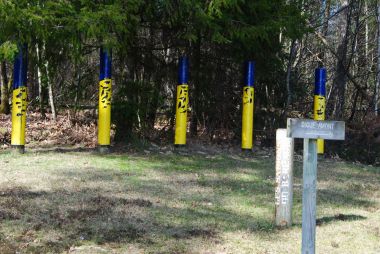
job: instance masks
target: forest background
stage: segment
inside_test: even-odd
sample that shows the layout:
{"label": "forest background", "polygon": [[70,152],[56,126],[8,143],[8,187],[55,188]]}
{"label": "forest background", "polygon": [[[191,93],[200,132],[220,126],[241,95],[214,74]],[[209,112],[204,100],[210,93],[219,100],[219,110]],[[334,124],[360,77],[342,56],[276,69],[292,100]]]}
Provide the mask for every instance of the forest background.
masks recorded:
{"label": "forest background", "polygon": [[[79,116],[89,112],[90,123],[82,120],[82,125],[96,124],[96,110],[98,98],[99,51],[102,46],[113,49],[113,102],[112,117],[116,142],[128,142],[134,139],[144,139],[156,142],[171,142],[173,134],[178,57],[188,55],[190,62],[190,94],[189,135],[207,142],[239,144],[241,132],[241,100],[245,60],[256,60],[255,105],[255,144],[263,146],[274,146],[275,129],[285,127],[286,117],[312,118],[314,82],[314,69],[322,66],[327,69],[327,119],[344,120],[347,124],[347,137],[344,144],[328,143],[328,153],[369,163],[378,163],[380,123],[378,119],[380,52],[380,2],[369,0],[325,0],[321,1],[299,0],[206,0],[104,0],[100,1],[80,0],[0,0],[0,25],[1,99],[0,112],[9,115],[13,62],[19,43],[27,43],[29,47],[28,98],[28,112],[37,112],[41,121],[48,119],[54,121],[61,115],[70,114],[70,121],[79,121]],[[8,128],[0,130],[1,143],[11,143]],[[63,123],[57,120],[56,126]]]}

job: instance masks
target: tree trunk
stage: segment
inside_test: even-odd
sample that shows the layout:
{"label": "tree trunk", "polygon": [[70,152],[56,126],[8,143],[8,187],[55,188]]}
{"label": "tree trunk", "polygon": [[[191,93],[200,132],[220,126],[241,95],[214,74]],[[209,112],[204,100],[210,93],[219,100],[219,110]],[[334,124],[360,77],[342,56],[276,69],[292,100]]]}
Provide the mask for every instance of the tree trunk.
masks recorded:
{"label": "tree trunk", "polygon": [[292,40],[292,41],[289,54],[289,59],[287,68],[286,83],[287,94],[286,109],[292,103],[292,99],[293,95],[291,89],[291,73],[293,60],[295,57],[297,50],[297,42],[296,40]]}
{"label": "tree trunk", "polygon": [[375,113],[377,117],[378,115],[378,104],[379,96],[380,78],[380,3],[378,3],[377,6],[377,24],[378,28],[377,39],[377,69],[376,84],[375,88],[374,105]]}
{"label": "tree trunk", "polygon": [[[323,16],[323,23],[321,32],[322,36],[326,39],[327,38],[329,22],[330,15],[331,1],[332,0],[325,0],[323,6]],[[326,64],[325,58],[325,54],[324,49],[321,49],[319,56],[320,62],[320,67],[325,66]]]}
{"label": "tree trunk", "polygon": [[334,104],[333,109],[332,116],[333,114],[334,119],[343,119],[344,115],[345,103],[345,97],[347,78],[348,67],[347,60],[347,55],[349,39],[349,35],[351,27],[351,20],[352,8],[351,3],[348,8],[344,11],[346,12],[343,18],[343,23],[344,23],[342,27],[345,27],[344,35],[338,47],[337,54],[337,63],[335,77],[333,83],[333,93],[330,99],[332,99]]}
{"label": "tree trunk", "polygon": [[360,94],[358,90],[356,90],[353,101],[352,105],[352,109],[350,117],[349,116],[348,122],[352,122],[354,118],[356,111],[357,105],[359,94]]}
{"label": "tree trunk", "polygon": [[77,110],[79,98],[79,94],[81,85],[81,81],[82,77],[81,72],[82,71],[78,64],[76,64],[75,67],[76,71],[75,72],[76,82],[75,89],[75,99],[74,97],[75,110]]}
{"label": "tree trunk", "polygon": [[39,105],[42,118],[44,118],[46,117],[45,112],[43,101],[44,101],[44,96],[42,80],[42,75],[40,66],[41,60],[41,54],[38,43],[37,45],[36,43],[37,66],[37,75],[38,89]]}
{"label": "tree trunk", "polygon": [[200,96],[201,80],[200,76],[201,70],[201,41],[200,34],[198,34],[198,38],[195,46],[194,55],[194,78],[193,89],[194,95],[192,99],[192,105],[193,105],[191,114],[190,133],[191,136],[197,136],[198,126],[198,119],[200,108],[200,104],[201,100]]}
{"label": "tree trunk", "polygon": [[149,130],[154,130],[154,125],[155,125],[157,109],[159,105],[159,103],[160,91],[162,87],[162,77],[160,74],[156,74],[153,80],[154,84],[153,91],[153,93],[150,99],[150,102],[147,109],[147,126]]}
{"label": "tree trunk", "polygon": [[49,63],[47,60],[45,63],[46,73],[46,77],[48,89],[49,101],[49,103],[51,110],[53,120],[55,121],[57,116],[55,107],[53,91],[52,84],[50,81]]}
{"label": "tree trunk", "polygon": [[1,62],[1,79],[0,83],[1,89],[1,94],[0,113],[6,114],[9,114],[10,112],[9,99],[9,81],[7,75],[7,67],[5,61]]}
{"label": "tree trunk", "polygon": [[[46,78],[47,85],[48,89],[48,99],[51,110],[53,120],[55,121],[56,119],[56,111],[54,102],[54,98],[52,84],[50,79],[49,62],[46,58],[46,54],[45,43],[43,43],[42,50],[43,59],[44,63]],[[42,86],[39,87],[41,87],[41,91],[42,90]],[[40,92],[42,96],[42,91]],[[39,71],[41,70],[39,69],[38,69]],[[38,46],[37,47],[38,49]]]}

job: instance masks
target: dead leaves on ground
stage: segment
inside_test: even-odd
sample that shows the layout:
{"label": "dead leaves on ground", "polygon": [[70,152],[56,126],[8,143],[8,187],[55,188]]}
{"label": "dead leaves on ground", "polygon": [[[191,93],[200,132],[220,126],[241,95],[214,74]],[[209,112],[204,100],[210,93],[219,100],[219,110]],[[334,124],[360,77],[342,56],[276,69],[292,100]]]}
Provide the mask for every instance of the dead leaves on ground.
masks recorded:
{"label": "dead leaves on ground", "polygon": [[[66,146],[79,145],[77,146],[92,148],[96,146],[97,142],[97,120],[93,115],[86,112],[81,112],[76,114],[75,118],[71,116],[70,112],[68,111],[58,115],[56,121],[52,120],[51,114],[46,114],[45,118],[42,117],[40,113],[32,112],[28,112],[27,118],[26,137],[26,144],[30,147],[37,147]],[[5,149],[9,147],[11,142],[11,115],[0,115],[0,148]],[[111,131],[112,137],[115,131]]]}

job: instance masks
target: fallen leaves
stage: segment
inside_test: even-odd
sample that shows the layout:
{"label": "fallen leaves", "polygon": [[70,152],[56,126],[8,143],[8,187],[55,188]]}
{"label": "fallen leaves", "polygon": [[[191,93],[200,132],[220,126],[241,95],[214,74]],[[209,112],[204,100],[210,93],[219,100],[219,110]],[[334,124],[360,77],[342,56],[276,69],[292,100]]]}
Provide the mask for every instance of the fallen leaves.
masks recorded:
{"label": "fallen leaves", "polygon": [[[30,147],[41,147],[64,146],[71,146],[75,145],[90,148],[94,148],[97,143],[97,120],[94,114],[89,114],[86,112],[77,113],[74,119],[68,111],[58,115],[56,121],[53,120],[51,114],[47,114],[44,119],[39,112],[28,112],[27,116],[26,139],[26,144]],[[11,132],[12,124],[10,115],[0,115],[0,149],[6,149],[10,147],[11,139]],[[111,137],[115,134],[111,129]]]}

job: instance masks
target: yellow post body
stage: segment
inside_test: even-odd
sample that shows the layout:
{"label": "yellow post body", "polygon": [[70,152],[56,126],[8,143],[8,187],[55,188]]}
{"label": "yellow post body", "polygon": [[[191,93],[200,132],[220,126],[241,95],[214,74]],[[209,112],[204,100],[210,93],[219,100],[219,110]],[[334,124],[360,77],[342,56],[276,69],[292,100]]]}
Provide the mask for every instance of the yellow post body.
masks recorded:
{"label": "yellow post body", "polygon": [[25,146],[25,137],[26,121],[27,99],[27,87],[20,87],[13,90],[12,109],[12,121],[11,144],[13,146]]}
{"label": "yellow post body", "polygon": [[[314,120],[322,121],[325,120],[325,116],[326,100],[325,96],[319,95],[315,95],[314,98]],[[319,154],[323,154],[324,152],[324,140],[322,139],[318,139],[317,142],[317,153]]]}
{"label": "yellow post body", "polygon": [[105,79],[100,81],[99,86],[99,96],[98,129],[98,144],[102,146],[106,146],[110,145],[110,141],[111,119],[111,108],[112,86],[112,79]]}
{"label": "yellow post body", "polygon": [[254,88],[249,86],[247,86],[243,88],[243,100],[242,121],[242,149],[252,149],[253,145],[253,126],[254,104]]}
{"label": "yellow post body", "polygon": [[188,85],[184,84],[177,86],[177,93],[176,114],[175,135],[175,145],[185,145],[186,143],[187,121],[187,115],[189,99],[188,96]]}

